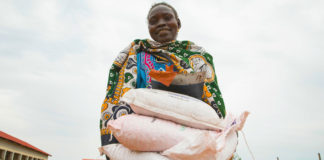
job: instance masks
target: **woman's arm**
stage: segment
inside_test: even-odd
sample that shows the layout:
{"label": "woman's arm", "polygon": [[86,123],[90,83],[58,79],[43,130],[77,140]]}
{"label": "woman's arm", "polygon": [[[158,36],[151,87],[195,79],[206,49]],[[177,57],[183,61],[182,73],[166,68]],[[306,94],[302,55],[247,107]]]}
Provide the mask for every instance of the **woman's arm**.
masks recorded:
{"label": "woman's arm", "polygon": [[[125,104],[122,105],[118,104],[119,96],[121,95],[115,95],[117,89],[118,91],[118,83],[120,82],[120,78],[124,76],[121,72],[124,65],[128,65],[126,64],[125,64],[129,55],[129,50],[131,49],[133,42],[132,44],[128,46],[118,54],[117,58],[114,61],[109,71],[108,77],[108,81],[107,85],[106,94],[104,101],[101,107],[100,129],[102,146],[114,143],[118,143],[118,142],[108,129],[107,124],[109,120],[114,119],[121,113],[131,113],[131,111],[130,107]],[[118,96],[117,98],[115,97]]]}
{"label": "woman's arm", "polygon": [[194,43],[190,42],[189,49],[192,52],[196,52],[201,53],[191,56],[189,58],[191,65],[196,73],[197,72],[205,71],[207,75],[206,77],[207,77],[205,81],[204,88],[203,100],[207,103],[213,107],[219,116],[224,118],[226,114],[226,111],[224,101],[222,97],[222,95],[218,85],[213,62],[213,56],[208,53],[201,47],[194,44]]}

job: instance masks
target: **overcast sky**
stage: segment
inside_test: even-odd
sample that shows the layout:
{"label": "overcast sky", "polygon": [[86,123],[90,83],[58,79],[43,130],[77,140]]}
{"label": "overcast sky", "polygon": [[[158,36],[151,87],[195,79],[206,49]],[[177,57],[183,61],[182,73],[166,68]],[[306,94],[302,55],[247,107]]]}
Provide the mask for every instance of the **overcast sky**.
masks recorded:
{"label": "overcast sky", "polygon": [[[154,0],[123,1],[103,0],[32,0],[28,1],[18,0],[0,0],[0,7],[0,123],[0,130],[26,141],[52,155],[51,160],[91,158],[100,158],[97,149],[100,145],[99,122],[101,104],[104,98],[109,68],[117,54],[133,40],[139,38],[149,38],[146,19],[147,13]],[[324,154],[324,24],[324,0],[319,0],[172,0],[166,1],[175,7],[182,22],[178,40],[190,40],[203,47],[214,57],[215,69],[228,112],[237,114],[245,110],[251,111],[244,129],[249,145],[257,160],[275,160],[277,156],[284,160],[316,160],[318,151]],[[251,158],[241,135],[239,141],[238,152],[244,160]]]}

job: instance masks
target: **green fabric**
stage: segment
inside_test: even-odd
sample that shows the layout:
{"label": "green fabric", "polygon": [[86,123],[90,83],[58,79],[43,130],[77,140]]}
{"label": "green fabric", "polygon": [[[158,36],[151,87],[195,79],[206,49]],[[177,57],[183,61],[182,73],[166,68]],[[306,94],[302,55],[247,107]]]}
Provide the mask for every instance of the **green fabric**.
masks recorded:
{"label": "green fabric", "polygon": [[214,70],[213,57],[202,48],[189,41],[175,41],[165,44],[161,44],[154,41],[146,39],[142,40],[136,39],[125,49],[119,53],[109,72],[109,77],[107,87],[107,93],[101,111],[101,135],[105,135],[110,133],[105,127],[106,122],[116,116],[112,108],[119,104],[119,98],[128,90],[136,87],[137,70],[136,61],[136,53],[144,51],[150,54],[166,61],[171,61],[178,72],[184,74],[188,73],[206,71],[208,76],[205,81],[203,100],[211,106],[217,113],[221,117],[225,117],[226,113],[224,102],[218,85],[216,75]]}

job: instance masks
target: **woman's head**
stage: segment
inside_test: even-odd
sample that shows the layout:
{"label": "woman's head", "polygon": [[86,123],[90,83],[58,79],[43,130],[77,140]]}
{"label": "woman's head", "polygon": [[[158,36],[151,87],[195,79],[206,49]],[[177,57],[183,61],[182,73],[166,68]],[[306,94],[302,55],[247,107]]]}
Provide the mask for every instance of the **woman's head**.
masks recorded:
{"label": "woman's head", "polygon": [[163,43],[171,41],[176,39],[178,32],[181,26],[180,20],[176,11],[173,7],[168,4],[164,2],[160,3],[158,3],[152,6],[148,14],[147,18],[148,22],[148,26],[149,32],[152,38],[153,39],[158,42]]}

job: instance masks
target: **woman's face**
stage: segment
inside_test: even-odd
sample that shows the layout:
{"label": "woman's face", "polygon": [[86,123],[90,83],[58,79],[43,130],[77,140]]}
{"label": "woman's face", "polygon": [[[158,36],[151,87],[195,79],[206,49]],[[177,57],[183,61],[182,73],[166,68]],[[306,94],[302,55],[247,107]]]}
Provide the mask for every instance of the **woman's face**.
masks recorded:
{"label": "woman's face", "polygon": [[180,21],[176,18],[174,13],[171,8],[168,7],[164,5],[159,5],[155,7],[154,7],[149,14],[148,19],[148,27],[151,37],[156,41],[162,43],[171,41],[176,39],[178,30],[179,27],[180,29]]}

